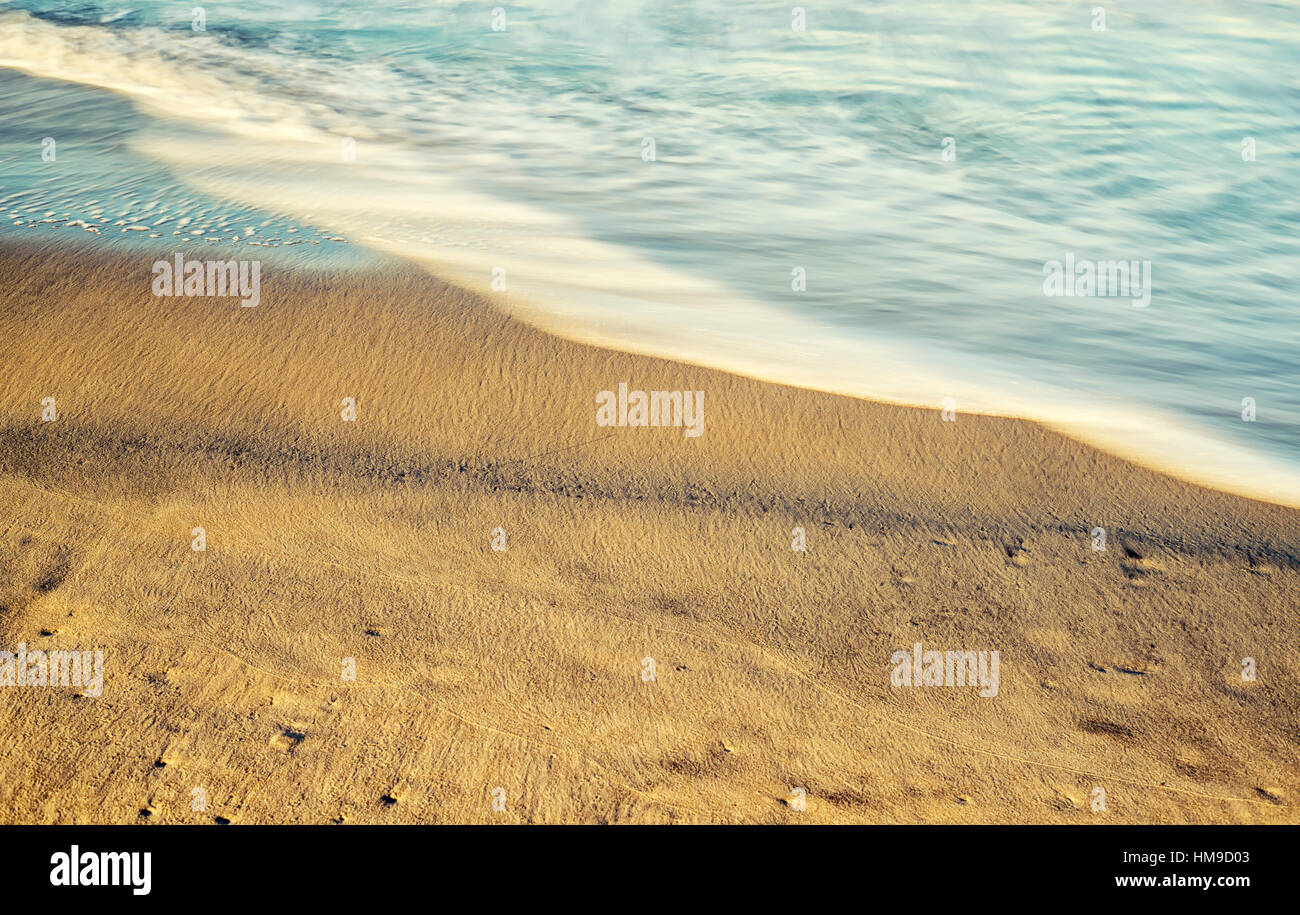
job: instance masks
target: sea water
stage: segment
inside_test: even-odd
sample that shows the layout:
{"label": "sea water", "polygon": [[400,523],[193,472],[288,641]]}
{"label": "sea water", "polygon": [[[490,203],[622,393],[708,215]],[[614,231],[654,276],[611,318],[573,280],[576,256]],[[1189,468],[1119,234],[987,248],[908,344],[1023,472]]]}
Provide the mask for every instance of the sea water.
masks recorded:
{"label": "sea water", "polygon": [[[367,250],[412,259],[557,333],[817,388],[908,403],[1034,417],[1115,452],[1202,482],[1300,505],[1300,7],[1294,2],[971,2],[737,3],[720,0],[529,0],[523,3],[253,0],[230,3],[0,1],[0,238],[73,236],[97,243],[220,249],[227,257],[282,256],[308,265],[364,263]],[[1070,264],[1144,263],[1149,297],[1047,293],[1044,271]],[[674,390],[689,379],[665,376],[645,383]]]}

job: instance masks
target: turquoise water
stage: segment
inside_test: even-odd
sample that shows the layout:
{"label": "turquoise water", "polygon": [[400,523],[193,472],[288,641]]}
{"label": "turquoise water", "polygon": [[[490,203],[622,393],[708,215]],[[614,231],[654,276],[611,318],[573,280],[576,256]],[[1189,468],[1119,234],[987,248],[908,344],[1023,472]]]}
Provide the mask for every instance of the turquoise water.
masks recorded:
{"label": "turquoise water", "polygon": [[[346,261],[358,247],[410,257],[561,333],[845,393],[1038,418],[1113,450],[1206,482],[1282,501],[1300,501],[1300,232],[1300,7],[1295,3],[1106,3],[1106,30],[1094,30],[1094,3],[902,2],[808,5],[806,31],[792,29],[791,3],[552,1],[505,4],[504,29],[494,30],[492,4],[246,2],[206,6],[206,31],[192,29],[191,4],[0,2],[0,233],[62,233],[114,243],[209,241],[297,258]],[[1043,265],[1065,258],[1151,262],[1151,304],[1135,309],[1127,297],[1045,297]],[[44,136],[58,140],[57,162],[40,159]],[[1256,401],[1257,421],[1242,421],[1245,397]],[[493,269],[505,270],[506,291],[490,288]],[[807,289],[792,289],[792,270],[803,269]]]}

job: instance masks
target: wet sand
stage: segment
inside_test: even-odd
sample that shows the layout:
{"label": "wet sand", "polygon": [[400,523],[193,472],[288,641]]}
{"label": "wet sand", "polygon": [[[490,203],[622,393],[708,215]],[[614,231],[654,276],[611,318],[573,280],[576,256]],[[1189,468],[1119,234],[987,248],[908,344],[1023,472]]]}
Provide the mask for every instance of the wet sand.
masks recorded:
{"label": "wet sand", "polygon": [[[1198,487],[1136,466],[1026,421],[875,404],[564,341],[517,322],[482,300],[399,263],[366,272],[296,273],[264,265],[258,308],[227,298],[153,296],[150,255],[11,245],[0,250],[0,650],[102,650],[103,696],[73,687],[1,686],[0,821],[25,823],[216,822],[1295,822],[1300,779],[1300,512]],[[597,395],[623,382],[631,389],[704,392],[704,432],[596,425]],[[999,652],[997,695],[969,686],[895,686],[892,655],[924,650]]]}

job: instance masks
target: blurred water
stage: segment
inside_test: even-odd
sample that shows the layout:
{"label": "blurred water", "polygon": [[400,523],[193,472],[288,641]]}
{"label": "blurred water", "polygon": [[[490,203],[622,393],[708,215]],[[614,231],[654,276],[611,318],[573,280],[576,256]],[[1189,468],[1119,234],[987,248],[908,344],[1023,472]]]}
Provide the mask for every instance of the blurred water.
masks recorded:
{"label": "blurred water", "polygon": [[[114,90],[123,100],[50,106],[50,83],[12,75],[0,82],[0,196],[40,189],[36,210],[66,212],[113,189],[162,213],[198,215],[224,243],[314,241],[293,250],[344,258],[338,237],[417,259],[451,278],[487,291],[493,267],[508,272],[507,305],[565,333],[848,393],[1039,417],[1100,444],[1190,476],[1282,501],[1300,500],[1300,318],[1292,301],[1300,279],[1300,10],[1294,2],[1109,3],[1105,31],[1094,30],[1093,3],[913,1],[808,6],[806,32],[792,30],[791,4],[557,0],[509,3],[501,32],[489,4],[252,2],[207,7],[206,31],[194,32],[187,3],[57,3],[28,0],[0,5],[0,65],[39,77]],[[1081,259],[1151,261],[1154,285],[1150,307],[1135,310],[1127,298],[1045,298],[1042,265],[1070,253]],[[40,138],[62,138],[58,164],[39,160]],[[23,211],[0,229],[6,236],[36,229]],[[1258,422],[1241,421],[1242,398],[1256,399]],[[791,289],[792,269],[807,271],[806,292]],[[1256,161],[1242,161],[1244,137],[1256,141]],[[954,138],[956,161],[943,161],[943,138]],[[642,160],[646,137],[655,140],[655,162]]]}

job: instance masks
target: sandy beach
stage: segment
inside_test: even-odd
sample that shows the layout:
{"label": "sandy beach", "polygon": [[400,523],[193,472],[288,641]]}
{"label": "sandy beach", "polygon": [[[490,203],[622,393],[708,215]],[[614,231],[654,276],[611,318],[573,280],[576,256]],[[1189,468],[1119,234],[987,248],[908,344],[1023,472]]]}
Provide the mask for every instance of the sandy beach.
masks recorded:
{"label": "sandy beach", "polygon": [[[70,688],[1,688],[0,818],[9,823],[675,823],[1296,823],[1300,783],[1300,512],[1166,478],[1026,421],[892,406],[808,391],[558,339],[508,317],[506,309],[397,263],[370,271],[292,272],[264,264],[259,306],[243,309],[233,297],[154,297],[149,255],[10,244],[0,251],[0,649],[103,651],[102,696]],[[596,424],[597,397],[626,383],[629,390],[703,392],[703,431]],[[897,684],[895,655],[919,650],[998,652],[997,688]]]}

